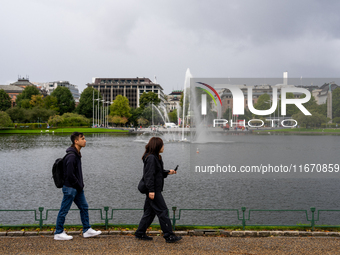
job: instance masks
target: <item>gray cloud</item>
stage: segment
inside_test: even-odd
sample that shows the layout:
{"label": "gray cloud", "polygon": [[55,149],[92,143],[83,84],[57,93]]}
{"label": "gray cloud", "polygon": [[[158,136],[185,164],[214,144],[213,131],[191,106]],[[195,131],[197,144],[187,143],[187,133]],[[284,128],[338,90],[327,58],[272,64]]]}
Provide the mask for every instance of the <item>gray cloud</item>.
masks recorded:
{"label": "gray cloud", "polygon": [[339,17],[338,13],[340,2],[308,0],[292,1],[254,1],[218,0],[206,1],[200,0],[174,1],[75,1],[60,0],[56,1],[18,1],[2,1],[0,12],[1,53],[0,64],[0,84],[7,84],[11,81],[15,81],[18,75],[30,75],[30,81],[39,81],[68,80],[83,90],[93,77],[131,77],[142,76],[152,78],[156,74],[159,83],[164,87],[166,93],[183,87],[185,70],[189,67],[195,77],[281,77],[283,71],[288,71],[290,77],[336,77],[339,69]]}

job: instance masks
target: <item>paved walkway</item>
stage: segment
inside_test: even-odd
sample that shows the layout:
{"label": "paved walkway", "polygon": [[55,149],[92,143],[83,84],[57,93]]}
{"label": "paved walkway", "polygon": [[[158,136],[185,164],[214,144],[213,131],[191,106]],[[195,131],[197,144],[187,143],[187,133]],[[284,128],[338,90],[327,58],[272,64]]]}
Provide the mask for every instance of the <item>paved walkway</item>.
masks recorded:
{"label": "paved walkway", "polygon": [[80,235],[76,235],[72,241],[55,241],[51,235],[47,236],[15,237],[6,236],[0,238],[0,254],[340,254],[340,237],[284,237],[286,236],[247,238],[230,237],[190,236],[184,236],[182,240],[177,243],[170,244],[166,243],[162,237],[157,236],[151,241],[145,241],[137,240],[132,236],[114,235],[105,235],[87,239],[82,238]]}

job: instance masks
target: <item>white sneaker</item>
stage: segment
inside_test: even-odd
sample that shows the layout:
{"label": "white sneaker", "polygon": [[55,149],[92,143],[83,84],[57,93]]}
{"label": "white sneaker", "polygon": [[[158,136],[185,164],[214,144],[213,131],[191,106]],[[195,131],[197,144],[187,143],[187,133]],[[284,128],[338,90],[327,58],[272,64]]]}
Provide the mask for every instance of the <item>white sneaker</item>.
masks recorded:
{"label": "white sneaker", "polygon": [[67,235],[65,231],[63,231],[63,232],[59,234],[55,234],[54,236],[54,240],[69,240],[73,239],[73,236]]}
{"label": "white sneaker", "polygon": [[84,234],[83,232],[83,237],[86,238],[93,237],[101,234],[102,232],[100,231],[96,231],[91,228],[89,228]]}

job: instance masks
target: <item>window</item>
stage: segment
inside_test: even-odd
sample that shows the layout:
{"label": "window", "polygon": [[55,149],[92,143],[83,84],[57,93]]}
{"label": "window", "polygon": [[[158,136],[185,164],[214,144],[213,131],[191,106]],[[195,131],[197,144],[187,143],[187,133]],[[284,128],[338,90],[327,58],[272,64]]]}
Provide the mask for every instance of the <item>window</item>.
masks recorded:
{"label": "window", "polygon": [[152,86],[146,86],[147,89],[152,89]]}
{"label": "window", "polygon": [[154,90],[154,93],[158,93],[158,90]]}

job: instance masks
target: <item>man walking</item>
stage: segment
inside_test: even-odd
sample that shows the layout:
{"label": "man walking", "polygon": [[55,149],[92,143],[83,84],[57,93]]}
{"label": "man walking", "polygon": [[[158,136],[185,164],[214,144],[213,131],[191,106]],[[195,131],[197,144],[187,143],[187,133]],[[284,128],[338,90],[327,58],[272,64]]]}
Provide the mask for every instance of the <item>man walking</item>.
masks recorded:
{"label": "man walking", "polygon": [[80,210],[80,214],[83,227],[83,238],[93,237],[101,234],[101,231],[96,231],[92,229],[89,223],[88,205],[83,190],[84,186],[83,179],[81,161],[81,154],[80,152],[81,148],[86,146],[86,142],[85,137],[83,133],[73,132],[71,136],[72,145],[66,150],[67,154],[64,160],[64,185],[62,189],[64,195],[59,212],[57,218],[56,226],[56,230],[54,236],[54,240],[70,240],[74,238],[66,234],[64,230],[64,226],[65,218],[73,202],[75,203]]}

